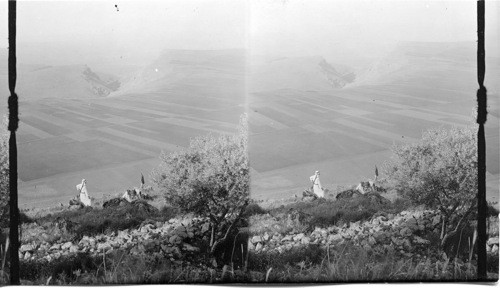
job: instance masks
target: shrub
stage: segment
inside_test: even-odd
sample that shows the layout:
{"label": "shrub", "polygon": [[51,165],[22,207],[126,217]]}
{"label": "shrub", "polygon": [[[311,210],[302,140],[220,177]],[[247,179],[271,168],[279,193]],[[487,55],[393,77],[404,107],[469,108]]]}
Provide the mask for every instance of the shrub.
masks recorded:
{"label": "shrub", "polygon": [[211,246],[215,245],[215,241],[226,237],[233,228],[234,224],[242,215],[249,200],[249,167],[247,151],[247,128],[246,117],[242,116],[240,120],[239,134],[233,135],[223,135],[219,136],[211,135],[193,138],[190,142],[189,147],[178,152],[168,153],[162,153],[160,166],[153,171],[152,179],[159,191],[164,194],[167,203],[178,207],[184,212],[191,212],[210,219],[212,229]]}
{"label": "shrub", "polygon": [[473,214],[476,206],[477,176],[477,159],[476,130],[472,127],[460,128],[454,127],[449,130],[444,128],[432,129],[424,133],[422,139],[415,143],[393,146],[392,150],[393,154],[392,162],[386,166],[386,170],[398,193],[418,205],[423,205],[432,209],[439,209],[443,216],[444,224],[441,233],[442,245],[462,228]]}
{"label": "shrub", "polygon": [[294,266],[298,264],[319,264],[324,258],[326,250],[317,244],[309,244],[309,245],[294,247],[286,253],[273,252],[257,253],[250,253],[248,261],[248,268],[252,270],[265,271],[271,267],[277,269],[285,267],[289,265]]}
{"label": "shrub", "polygon": [[[309,202],[296,202],[291,204],[270,210],[269,213],[274,216],[283,228],[278,230],[288,232],[293,230],[294,224],[298,229],[302,225],[307,225],[306,230],[312,230],[316,227],[325,227],[347,223],[368,220],[377,214],[387,214],[389,213],[396,214],[404,210],[410,206],[407,200],[401,199],[396,199],[394,203],[382,198],[379,194],[375,192],[371,192],[366,194],[351,198],[346,198],[335,200],[319,199]],[[279,221],[279,219],[283,218],[283,214],[288,215],[297,214],[299,222]],[[251,220],[255,225],[262,226],[266,223],[272,226],[269,221],[264,221],[266,217],[257,218]],[[259,223],[260,220],[265,222]],[[377,201],[382,199],[385,201]]]}
{"label": "shrub", "polygon": [[498,204],[496,203],[488,202],[487,205],[488,213],[487,211],[487,216],[493,216],[497,217],[499,215],[499,211],[498,210],[495,206],[495,204]]}
{"label": "shrub", "polygon": [[91,207],[87,207],[73,211],[66,211],[43,217],[36,221],[42,225],[45,223],[51,224],[60,222],[62,218],[66,223],[75,223],[68,227],[66,228],[70,234],[75,234],[77,239],[81,238],[84,235],[93,236],[101,233],[114,232],[127,229],[138,228],[143,221],[147,220],[164,221],[171,218],[171,213],[167,213],[173,210],[160,212],[159,210],[143,201],[136,201],[132,203],[125,202],[126,204],[122,206],[99,209],[95,209]]}
{"label": "shrub", "polygon": [[267,211],[261,207],[256,203],[250,203],[246,208],[244,213],[244,217],[247,218],[253,215],[267,214]]}
{"label": "shrub", "polygon": [[36,281],[42,279],[46,279],[50,277],[55,278],[60,275],[64,275],[74,280],[75,277],[73,271],[79,270],[83,271],[88,270],[94,270],[98,268],[92,256],[86,253],[81,253],[71,256],[61,257],[49,263],[46,261],[20,261],[20,277],[25,280]]}

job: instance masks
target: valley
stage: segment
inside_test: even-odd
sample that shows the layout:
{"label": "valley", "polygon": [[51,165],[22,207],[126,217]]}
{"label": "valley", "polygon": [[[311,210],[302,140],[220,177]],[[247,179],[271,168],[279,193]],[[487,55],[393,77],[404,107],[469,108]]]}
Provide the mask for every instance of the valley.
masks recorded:
{"label": "valley", "polygon": [[[334,64],[326,62],[322,57],[247,57],[245,50],[166,50],[154,61],[124,76],[116,77],[83,65],[59,66],[38,70],[28,64],[18,83],[21,100],[21,123],[18,136],[20,189],[19,194],[22,207],[47,206],[66,202],[76,194],[75,186],[84,178],[88,181],[89,193],[96,198],[117,194],[139,184],[140,174],[148,175],[158,164],[161,151],[173,151],[187,146],[190,138],[209,133],[234,133],[240,115],[245,112],[249,115],[249,151],[252,178],[251,197],[258,199],[290,198],[309,187],[308,177],[320,169],[323,186],[332,190],[339,186],[349,186],[373,177],[375,165],[381,169],[390,156],[390,147],[394,144],[420,139],[422,132],[432,127],[472,124],[476,90],[475,63],[471,44],[401,43],[395,50],[366,69],[352,72],[343,67],[337,71]],[[487,140],[487,184],[489,201],[498,201],[499,155],[498,85],[493,80],[500,72],[497,61],[488,67],[489,118],[486,126]],[[107,95],[94,93],[96,86],[107,88]],[[120,83],[118,89],[109,83]]]}

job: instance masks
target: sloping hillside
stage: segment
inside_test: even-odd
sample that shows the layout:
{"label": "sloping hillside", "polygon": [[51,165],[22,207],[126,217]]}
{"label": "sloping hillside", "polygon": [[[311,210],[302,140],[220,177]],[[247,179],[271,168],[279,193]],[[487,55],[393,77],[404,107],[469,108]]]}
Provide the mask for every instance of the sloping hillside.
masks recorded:
{"label": "sloping hillside", "polygon": [[239,49],[228,49],[226,50],[166,50],[154,61],[146,66],[129,78],[124,80],[124,84],[118,93],[112,95],[118,95],[155,92],[159,93],[186,90],[192,94],[202,97],[210,96],[216,98],[223,98],[230,101],[236,97],[240,101],[244,101],[240,97],[245,88],[244,76],[246,68],[246,54],[245,50]]}
{"label": "sloping hillside", "polygon": [[[90,184],[89,192],[97,197],[104,194],[115,193],[136,184],[138,173],[148,174],[158,163],[161,151],[174,151],[189,144],[191,138],[210,133],[233,133],[240,116],[244,111],[246,85],[245,78],[245,50],[206,51],[168,50],[129,79],[120,79],[122,84],[118,90],[106,97],[92,96],[92,86],[101,89],[114,88],[113,83],[99,73],[95,73],[84,66],[56,66],[28,73],[26,77],[40,74],[36,80],[43,83],[44,94],[65,93],[56,95],[61,99],[47,99],[23,103],[18,142],[20,154],[20,202],[41,206],[58,201],[65,202],[74,192],[74,183],[84,177]],[[42,194],[44,198],[43,203],[39,200]]]}
{"label": "sloping hillside", "polygon": [[260,58],[254,57],[250,69],[250,87],[251,91],[267,91],[283,89],[288,89],[320,91],[344,87],[348,83],[353,80],[351,75],[343,75],[340,73],[322,57],[309,57],[277,58]]}
{"label": "sloping hillside", "polygon": [[[373,177],[374,165],[380,165],[390,157],[389,148],[395,143],[413,141],[420,138],[423,132],[431,127],[472,124],[477,82],[475,43],[424,43],[407,42],[399,44],[395,50],[375,63],[367,71],[358,71],[354,82],[346,85],[341,89],[322,90],[325,86],[318,79],[320,75],[312,73],[309,65],[296,66],[304,69],[303,77],[290,78],[280,83],[282,89],[269,85],[266,90],[251,93],[249,97],[250,141],[250,157],[254,173],[252,178],[253,196],[265,199],[287,197],[310,185],[308,178],[317,170],[321,171],[323,185],[333,187],[367,179]],[[488,89],[490,114],[486,125],[488,185],[493,200],[498,200],[498,177],[499,165],[498,150],[499,126],[497,97],[500,91],[496,80],[500,75],[498,61],[489,61],[486,82]],[[301,87],[301,82],[313,87],[306,90]]]}
{"label": "sloping hillside", "polygon": [[[118,90],[120,86],[120,81],[114,76],[96,71],[90,67],[82,64],[64,65],[38,64],[43,62],[43,58],[36,63],[28,62],[23,58],[18,58],[16,91],[20,98],[24,102],[49,98],[56,99],[81,99],[105,97],[114,91]],[[9,96],[8,87],[8,78],[7,69],[5,69],[0,72],[1,87],[0,96],[5,99]],[[1,50],[0,53],[0,66],[7,67],[8,61],[8,51]],[[0,106],[2,106],[7,103],[1,103]]]}
{"label": "sloping hillside", "polygon": [[[435,80],[430,84],[434,86],[451,87],[458,89],[467,89],[471,82],[475,82],[474,78],[463,78],[457,79],[456,76],[471,72],[471,69],[476,69],[476,44],[473,42],[401,42],[396,46],[394,50],[371,65],[368,69],[357,72],[357,79],[351,86],[386,84],[390,83],[405,82],[416,79],[417,77]],[[487,74],[496,73],[498,68],[499,58],[487,56],[488,69]]]}
{"label": "sloping hillside", "polygon": [[18,78],[17,91],[24,101],[29,100],[34,100],[50,98],[65,99],[63,98],[80,99],[102,97],[109,95],[112,91],[116,91],[119,87],[120,83],[112,77],[92,71],[87,65],[71,65],[69,66],[42,66],[20,69]]}

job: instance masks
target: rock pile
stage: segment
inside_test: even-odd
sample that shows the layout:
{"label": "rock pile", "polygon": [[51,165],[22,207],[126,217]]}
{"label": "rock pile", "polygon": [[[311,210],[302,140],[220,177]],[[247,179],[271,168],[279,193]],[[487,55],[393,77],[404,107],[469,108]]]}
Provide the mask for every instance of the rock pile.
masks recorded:
{"label": "rock pile", "polygon": [[[266,232],[262,235],[256,235],[250,238],[249,249],[256,253],[267,252],[265,251],[283,253],[292,249],[292,248],[310,244],[318,244],[331,247],[343,244],[349,242],[356,246],[362,247],[367,251],[379,254],[393,252],[407,257],[420,256],[431,246],[431,241],[425,236],[430,232],[440,233],[441,217],[437,212],[430,210],[423,211],[404,211],[396,215],[390,214],[386,216],[378,216],[369,221],[346,224],[340,227],[335,226],[331,226],[327,228],[316,228],[312,233],[292,233],[285,235],[275,233],[271,235]],[[498,237],[488,239],[489,251],[498,253]]]}
{"label": "rock pile", "polygon": [[[179,259],[186,253],[196,252],[200,249],[192,245],[192,240],[196,237],[202,237],[208,229],[207,221],[200,218],[185,218],[183,219],[175,218],[165,222],[147,223],[143,223],[140,228],[115,232],[108,235],[84,236],[78,241],[68,241],[62,238],[51,242],[43,237],[32,238],[26,237],[30,242],[23,242],[19,250],[19,258],[28,261],[46,261],[50,262],[63,256],[67,256],[78,253],[89,253],[92,255],[101,255],[104,253],[109,253],[114,250],[124,250],[131,254],[135,254],[148,253],[153,254],[157,253],[172,260]],[[34,231],[40,235],[47,234],[43,227],[39,226],[37,228],[34,222],[29,230]]]}
{"label": "rock pile", "polygon": [[499,240],[498,235],[497,237],[493,237],[488,239],[486,249],[487,249],[487,253],[496,254],[498,254],[499,250]]}

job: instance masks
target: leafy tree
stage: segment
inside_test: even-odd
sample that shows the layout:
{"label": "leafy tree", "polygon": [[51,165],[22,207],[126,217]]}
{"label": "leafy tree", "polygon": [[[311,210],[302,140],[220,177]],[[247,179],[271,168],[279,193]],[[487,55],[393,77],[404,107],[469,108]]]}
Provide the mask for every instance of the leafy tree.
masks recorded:
{"label": "leafy tree", "polygon": [[3,122],[0,126],[0,227],[6,226],[5,221],[8,221],[9,197],[9,157],[8,144],[7,121],[4,116]]}
{"label": "leafy tree", "polygon": [[477,175],[478,168],[477,157],[476,131],[475,127],[455,128],[447,129],[442,127],[436,129],[432,129],[424,133],[422,139],[415,143],[396,145],[392,147],[393,157],[392,162],[386,168],[389,177],[399,194],[411,200],[418,205],[424,205],[432,209],[438,209],[442,215],[441,244],[443,246],[462,229],[469,219],[474,215],[477,203],[476,199],[478,182]]}
{"label": "leafy tree", "polygon": [[246,116],[242,116],[240,120],[239,133],[234,135],[209,135],[192,139],[188,148],[173,153],[162,153],[160,166],[152,172],[152,178],[159,191],[163,192],[167,202],[178,207],[184,212],[192,212],[200,216],[210,218],[211,230],[211,238],[210,245],[213,249],[217,242],[224,242],[237,223],[241,218],[249,200],[249,188],[250,182],[247,146],[247,130]]}

